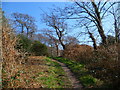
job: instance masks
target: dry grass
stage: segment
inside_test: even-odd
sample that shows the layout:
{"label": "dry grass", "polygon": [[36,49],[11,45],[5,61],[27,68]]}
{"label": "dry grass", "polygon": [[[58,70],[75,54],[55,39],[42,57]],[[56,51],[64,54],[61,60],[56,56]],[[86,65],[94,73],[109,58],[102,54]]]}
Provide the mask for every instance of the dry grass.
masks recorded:
{"label": "dry grass", "polygon": [[[4,88],[38,88],[42,87],[40,83],[39,83],[34,79],[34,75],[36,78],[37,75],[36,74],[40,72],[44,72],[42,71],[47,70],[47,67],[45,66],[33,65],[26,63],[28,64],[23,65],[25,64],[18,64],[16,67],[17,72],[13,75],[12,76],[10,79],[8,79],[5,77],[7,73],[5,71],[3,74],[4,77],[3,78],[4,80],[8,80],[8,82],[4,81],[3,84],[4,82]],[[33,58],[35,57],[31,57],[31,59]]]}
{"label": "dry grass", "polygon": [[31,65],[18,65],[16,69],[18,69],[18,72],[12,77],[11,78],[10,80],[12,80],[6,84],[5,87],[6,88],[40,88],[41,86],[41,84],[35,81],[37,80],[34,80],[34,76],[37,76],[35,74],[39,72],[44,72],[42,71],[46,70],[47,67],[43,66]]}

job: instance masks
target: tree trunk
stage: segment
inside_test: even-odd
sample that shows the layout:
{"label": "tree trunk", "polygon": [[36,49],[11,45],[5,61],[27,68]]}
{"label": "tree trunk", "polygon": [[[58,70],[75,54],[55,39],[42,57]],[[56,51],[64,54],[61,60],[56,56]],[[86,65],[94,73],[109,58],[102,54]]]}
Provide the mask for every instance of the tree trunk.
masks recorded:
{"label": "tree trunk", "polygon": [[94,50],[97,50],[97,46],[96,41],[94,37],[91,32],[88,31],[89,34],[91,39],[92,39],[93,43]]}
{"label": "tree trunk", "polygon": [[65,50],[65,46],[63,42],[62,41],[62,33],[56,26],[54,27],[56,30],[56,32],[59,39],[59,41],[63,48],[63,50]]}
{"label": "tree trunk", "polygon": [[27,38],[29,33],[29,28],[25,28],[27,29]]}
{"label": "tree trunk", "polygon": [[117,26],[117,20],[115,18],[114,28],[115,26],[115,40],[117,44],[119,40],[119,30]]}
{"label": "tree trunk", "polygon": [[24,25],[22,23],[22,30],[21,32],[23,35],[24,31]]}
{"label": "tree trunk", "polygon": [[61,39],[59,39],[60,42],[63,48],[64,51],[66,48]]}
{"label": "tree trunk", "polygon": [[104,32],[102,25],[101,26],[100,22],[98,22],[98,31],[102,39],[102,41],[103,45],[107,45],[107,40],[105,35]]}
{"label": "tree trunk", "polygon": [[55,45],[56,47],[57,56],[59,56],[59,49],[57,44]]}
{"label": "tree trunk", "polygon": [[102,41],[103,45],[107,45],[107,40],[105,35],[104,32],[102,25],[100,14],[99,10],[97,6],[93,0],[92,4],[96,14],[95,20],[96,20],[98,31],[102,39]]}

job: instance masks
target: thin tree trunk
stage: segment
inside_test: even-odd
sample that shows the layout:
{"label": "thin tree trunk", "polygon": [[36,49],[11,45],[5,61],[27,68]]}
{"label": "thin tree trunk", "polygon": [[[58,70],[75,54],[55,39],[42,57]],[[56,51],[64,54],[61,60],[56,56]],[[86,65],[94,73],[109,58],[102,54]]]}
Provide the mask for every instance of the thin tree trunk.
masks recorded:
{"label": "thin tree trunk", "polygon": [[65,46],[63,42],[62,41],[62,33],[55,25],[56,32],[58,36],[60,44],[62,45],[63,49],[64,51],[66,47]]}
{"label": "thin tree trunk", "polygon": [[115,26],[115,40],[117,44],[119,40],[119,30],[117,26],[117,20],[115,18],[114,28]]}
{"label": "thin tree trunk", "polygon": [[24,31],[24,27],[22,23],[22,30],[21,32],[23,35]]}
{"label": "thin tree trunk", "polygon": [[29,33],[29,28],[27,28],[27,38]]}
{"label": "thin tree trunk", "polygon": [[97,46],[96,41],[94,37],[91,32],[88,31],[89,34],[91,39],[92,39],[93,43],[94,50],[97,50]]}
{"label": "thin tree trunk", "polygon": [[66,48],[61,39],[59,39],[60,42],[63,48],[64,51]]}
{"label": "thin tree trunk", "polygon": [[57,56],[59,56],[59,51],[57,43],[56,46],[55,44],[56,48]]}

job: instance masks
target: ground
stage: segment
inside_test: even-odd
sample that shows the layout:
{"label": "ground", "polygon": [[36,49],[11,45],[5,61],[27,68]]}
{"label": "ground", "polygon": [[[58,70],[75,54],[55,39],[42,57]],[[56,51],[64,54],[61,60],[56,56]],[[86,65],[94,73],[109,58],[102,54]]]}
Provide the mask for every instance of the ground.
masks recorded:
{"label": "ground", "polygon": [[11,77],[11,79],[7,81],[5,78],[5,73],[3,70],[3,77],[4,75],[3,79],[4,79],[3,83],[3,87],[6,88],[73,88],[71,82],[67,76],[65,72],[60,65],[56,62],[52,61],[52,59],[46,57],[36,56],[33,56],[29,57],[27,61],[25,62],[27,63],[22,64],[17,66],[18,71],[15,75]]}

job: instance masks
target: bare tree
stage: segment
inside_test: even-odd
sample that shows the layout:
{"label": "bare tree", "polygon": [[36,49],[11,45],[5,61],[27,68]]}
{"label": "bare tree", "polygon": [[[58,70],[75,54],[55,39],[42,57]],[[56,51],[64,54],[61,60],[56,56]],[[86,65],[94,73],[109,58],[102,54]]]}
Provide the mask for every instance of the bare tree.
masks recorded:
{"label": "bare tree", "polygon": [[109,0],[103,1],[105,2],[99,1],[100,2],[95,2],[95,0],[91,0],[90,2],[79,2],[75,1],[74,6],[68,7],[67,7],[63,10],[65,14],[65,18],[61,18],[64,19],[78,19],[78,22],[83,24],[83,23],[87,25],[88,26],[90,24],[95,26],[93,27],[96,27],[99,34],[101,38],[104,45],[108,45],[107,44],[106,36],[104,32],[105,31],[103,27],[103,19],[107,16],[107,12],[111,9],[112,6],[116,4],[115,2],[111,3],[107,1]]}
{"label": "bare tree", "polygon": [[51,31],[55,31],[59,41],[63,48],[64,49],[65,49],[65,45],[63,41],[63,36],[65,35],[67,28],[67,22],[66,24],[64,19],[59,19],[59,16],[58,15],[54,13],[49,13],[51,14],[46,14],[43,16],[43,20],[46,24],[47,26],[52,27]]}
{"label": "bare tree", "polygon": [[90,32],[89,27],[89,26],[84,25],[87,31],[87,34],[89,34],[89,36],[91,39],[93,43],[93,46],[94,50],[97,50],[97,46],[95,37],[94,37],[93,33]]}
{"label": "bare tree", "polygon": [[118,14],[117,18],[118,22],[118,28],[119,32],[118,30],[119,35],[118,33],[118,39],[119,39],[118,43],[120,43],[120,2],[118,2]]}
{"label": "bare tree", "polygon": [[48,29],[44,29],[43,32],[44,30],[43,34],[45,38],[45,35],[48,39],[47,43],[48,41],[51,46],[52,47],[56,49],[57,56],[59,56],[59,43],[60,45],[59,38],[58,40],[54,34],[54,32]]}
{"label": "bare tree", "polygon": [[56,48],[57,56],[59,56],[59,40],[55,38],[55,37],[50,34],[46,34],[52,41],[54,44]]}
{"label": "bare tree", "polygon": [[27,14],[17,13],[13,13],[12,16],[13,16],[13,20],[15,24],[15,26],[22,28],[21,29],[21,33],[24,33],[26,29],[27,36],[30,36],[28,35],[32,36],[32,35],[36,30],[37,28],[35,24],[35,19],[31,16],[30,16]]}
{"label": "bare tree", "polygon": [[48,43],[49,40],[48,37],[47,38],[44,34],[38,33],[37,35],[36,33],[34,39],[39,41],[44,44],[48,46],[49,41]]}
{"label": "bare tree", "polygon": [[118,26],[119,22],[119,19],[120,17],[118,17],[118,14],[120,14],[115,12],[119,12],[120,7],[119,7],[116,9],[117,8],[112,6],[112,10],[110,11],[109,11],[112,16],[113,16],[114,22],[114,26],[115,38],[116,43],[120,42],[119,41],[119,37],[120,35],[119,24]]}
{"label": "bare tree", "polygon": [[[93,44],[94,51],[95,50],[97,50],[97,46],[96,39],[94,35],[95,35],[94,32],[91,31],[91,26],[88,25],[88,26],[85,24],[82,25],[83,28],[83,25],[85,30],[79,33],[79,36],[83,35],[86,36],[87,34],[92,41],[85,41],[88,42],[92,42]],[[94,29],[93,31],[95,31]],[[80,42],[81,42],[81,41],[80,40]]]}
{"label": "bare tree", "polygon": [[79,44],[79,40],[75,37],[73,36],[66,36],[64,40],[66,46],[69,46]]}

